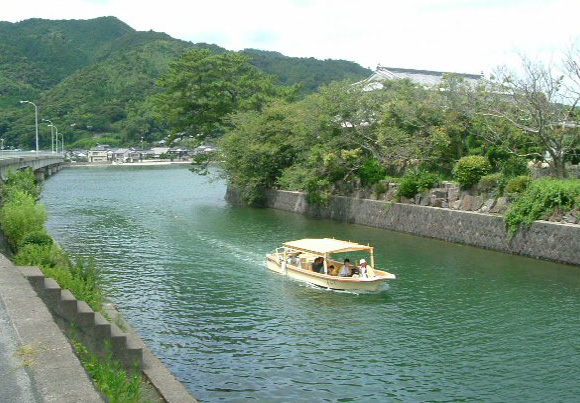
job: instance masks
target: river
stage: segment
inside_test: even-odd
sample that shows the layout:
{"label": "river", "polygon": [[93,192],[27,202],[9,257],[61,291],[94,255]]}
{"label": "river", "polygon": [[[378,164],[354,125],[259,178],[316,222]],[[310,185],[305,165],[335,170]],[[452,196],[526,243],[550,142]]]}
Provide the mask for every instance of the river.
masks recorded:
{"label": "river", "polygon": [[[561,265],[367,227],[310,218],[283,211],[229,206],[224,200],[224,181],[209,182],[181,167],[133,167],[67,168],[45,182],[43,201],[50,216],[46,227],[63,248],[74,255],[93,256],[104,278],[108,295],[155,353],[199,400],[209,402],[374,402],[577,402],[580,395],[580,268]],[[333,237],[374,245],[377,265],[398,274],[386,291],[375,294],[355,294],[317,289],[287,279],[266,269],[264,255],[285,241],[309,237]]]}

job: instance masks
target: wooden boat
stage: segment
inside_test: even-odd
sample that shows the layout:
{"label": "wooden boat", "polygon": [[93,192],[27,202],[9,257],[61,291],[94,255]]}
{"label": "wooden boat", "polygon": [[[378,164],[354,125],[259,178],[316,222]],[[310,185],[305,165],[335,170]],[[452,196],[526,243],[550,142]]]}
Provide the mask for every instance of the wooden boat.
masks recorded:
{"label": "wooden boat", "polygon": [[[373,247],[334,239],[325,238],[321,239],[303,239],[284,243],[272,253],[266,256],[268,268],[274,271],[292,278],[325,288],[341,290],[364,291],[376,291],[388,280],[397,278],[394,274],[382,270],[374,269],[374,262]],[[366,271],[366,275],[343,277],[329,273],[329,266],[334,265],[335,268],[342,268],[343,260],[333,260],[336,254],[360,251],[370,253],[370,267]],[[317,257],[324,258],[323,269],[320,273],[312,270],[312,264]]]}

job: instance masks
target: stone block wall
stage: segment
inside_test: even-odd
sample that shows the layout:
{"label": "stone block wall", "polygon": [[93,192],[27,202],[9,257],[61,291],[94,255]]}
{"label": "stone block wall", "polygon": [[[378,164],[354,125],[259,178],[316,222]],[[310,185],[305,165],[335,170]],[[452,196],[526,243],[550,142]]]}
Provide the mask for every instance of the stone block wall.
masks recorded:
{"label": "stone block wall", "polygon": [[[484,213],[426,206],[340,196],[332,196],[327,206],[322,207],[308,204],[304,193],[278,190],[269,190],[267,194],[267,207],[299,213],[321,218],[329,219],[386,229],[489,249],[576,265],[580,265],[580,225],[555,223],[542,221],[535,221],[530,228],[518,232],[510,242],[502,216]],[[235,204],[240,202],[235,189],[228,188],[226,200]]]}

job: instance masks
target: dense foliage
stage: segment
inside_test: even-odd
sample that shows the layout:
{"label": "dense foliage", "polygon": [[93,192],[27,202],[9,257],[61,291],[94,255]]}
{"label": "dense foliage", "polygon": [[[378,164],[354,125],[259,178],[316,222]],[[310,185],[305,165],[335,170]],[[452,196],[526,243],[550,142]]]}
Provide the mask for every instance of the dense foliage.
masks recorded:
{"label": "dense foliage", "polygon": [[296,102],[273,103],[265,107],[261,113],[236,113],[231,120],[232,127],[219,144],[221,151],[215,158],[221,162],[231,182],[241,189],[247,201],[259,200],[261,189],[275,185],[288,189],[307,191],[310,201],[324,203],[332,193],[349,186],[372,186],[388,175],[402,175],[407,171],[430,171],[449,176],[456,160],[470,152],[466,140],[475,129],[469,118],[447,108],[452,102],[458,102],[459,95],[452,92],[433,92],[407,80],[386,83],[383,89],[367,92],[364,87],[347,82],[337,82],[321,88],[318,92]]}
{"label": "dense foliage", "polygon": [[520,226],[527,226],[531,225],[533,221],[540,219],[548,219],[555,213],[565,213],[573,209],[580,209],[580,180],[570,180],[542,179],[531,182],[524,192],[511,204],[510,208],[505,217],[506,226],[513,235]]}

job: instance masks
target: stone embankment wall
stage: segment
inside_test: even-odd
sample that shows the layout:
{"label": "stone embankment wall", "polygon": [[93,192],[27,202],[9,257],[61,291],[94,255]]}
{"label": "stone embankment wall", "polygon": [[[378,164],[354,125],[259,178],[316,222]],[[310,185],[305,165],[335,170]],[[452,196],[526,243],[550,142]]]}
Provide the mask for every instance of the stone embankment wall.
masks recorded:
{"label": "stone embankment wall", "polygon": [[[540,221],[534,222],[530,228],[518,232],[510,242],[504,224],[503,217],[498,215],[411,204],[407,204],[342,196],[333,196],[325,207],[308,204],[305,193],[288,191],[272,190],[267,192],[267,207],[299,213],[321,218],[330,219],[380,228],[428,237],[489,249],[576,265],[580,265],[580,225],[555,223]],[[229,187],[226,194],[226,200],[236,205],[240,202],[237,191]]]}
{"label": "stone embankment wall", "polygon": [[[406,204],[413,204],[421,206],[428,206],[456,210],[498,214],[503,214],[507,212],[510,202],[507,196],[496,197],[494,189],[483,189],[480,184],[468,189],[463,189],[457,184],[450,182],[442,182],[440,187],[416,194],[413,198],[400,197],[400,202]],[[334,192],[348,197],[396,202],[399,183],[388,180],[382,180],[373,188],[367,189],[361,188],[359,184],[342,186],[335,186]],[[575,209],[566,213],[556,212],[549,217],[549,221],[573,224],[580,224],[580,209]],[[380,193],[376,192],[377,187],[385,190]]]}

